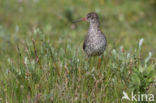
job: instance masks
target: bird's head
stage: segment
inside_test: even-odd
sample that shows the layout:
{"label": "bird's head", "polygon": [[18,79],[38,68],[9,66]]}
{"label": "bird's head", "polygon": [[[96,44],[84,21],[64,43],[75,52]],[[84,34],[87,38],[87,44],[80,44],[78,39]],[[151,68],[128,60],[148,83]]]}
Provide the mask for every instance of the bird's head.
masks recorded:
{"label": "bird's head", "polygon": [[98,20],[98,16],[95,12],[91,12],[87,14],[87,16],[76,21],[75,22],[83,21],[87,21],[91,23],[97,22]]}
{"label": "bird's head", "polygon": [[86,17],[87,21],[90,22],[94,22],[98,21],[98,15],[94,12],[90,12],[92,13],[88,13]]}

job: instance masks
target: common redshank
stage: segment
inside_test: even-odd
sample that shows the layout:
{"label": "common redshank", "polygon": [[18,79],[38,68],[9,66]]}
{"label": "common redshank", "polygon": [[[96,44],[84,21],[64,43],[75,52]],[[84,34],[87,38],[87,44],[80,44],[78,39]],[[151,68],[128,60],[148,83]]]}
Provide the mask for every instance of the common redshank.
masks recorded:
{"label": "common redshank", "polygon": [[90,25],[89,24],[88,34],[85,38],[83,45],[83,49],[87,55],[89,57],[96,56],[100,56],[98,62],[98,69],[100,68],[101,64],[101,56],[104,52],[106,48],[106,44],[107,44],[105,35],[103,33],[100,29],[100,24],[98,15],[94,12],[91,12],[87,14],[87,16],[79,20],[78,20],[74,22],[83,21],[88,21]]}

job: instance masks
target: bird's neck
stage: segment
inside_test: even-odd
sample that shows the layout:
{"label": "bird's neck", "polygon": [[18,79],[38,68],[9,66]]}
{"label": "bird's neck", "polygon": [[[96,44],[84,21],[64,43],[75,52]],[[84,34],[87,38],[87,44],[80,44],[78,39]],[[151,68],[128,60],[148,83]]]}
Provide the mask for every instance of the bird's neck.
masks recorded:
{"label": "bird's neck", "polygon": [[96,35],[99,30],[100,32],[100,26],[99,22],[91,22],[89,28],[89,34]]}

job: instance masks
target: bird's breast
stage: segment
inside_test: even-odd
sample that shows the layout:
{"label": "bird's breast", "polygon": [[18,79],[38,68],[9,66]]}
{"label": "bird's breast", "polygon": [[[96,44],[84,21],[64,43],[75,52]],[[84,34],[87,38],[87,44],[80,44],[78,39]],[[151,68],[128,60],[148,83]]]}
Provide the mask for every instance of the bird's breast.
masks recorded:
{"label": "bird's breast", "polygon": [[89,37],[87,38],[85,46],[86,46],[85,50],[88,55],[93,55],[102,54],[104,52],[106,45],[106,40],[104,35],[103,34],[99,34],[93,35],[95,34],[91,34],[87,36]]}

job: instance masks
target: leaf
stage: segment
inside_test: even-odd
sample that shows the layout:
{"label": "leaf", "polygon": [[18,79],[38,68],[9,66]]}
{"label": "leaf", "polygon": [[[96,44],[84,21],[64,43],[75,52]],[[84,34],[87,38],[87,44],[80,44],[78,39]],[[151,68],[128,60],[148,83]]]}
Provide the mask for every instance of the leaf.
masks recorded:
{"label": "leaf", "polygon": [[132,77],[132,81],[134,85],[139,86],[140,86],[141,82],[140,79],[136,73],[134,73]]}

